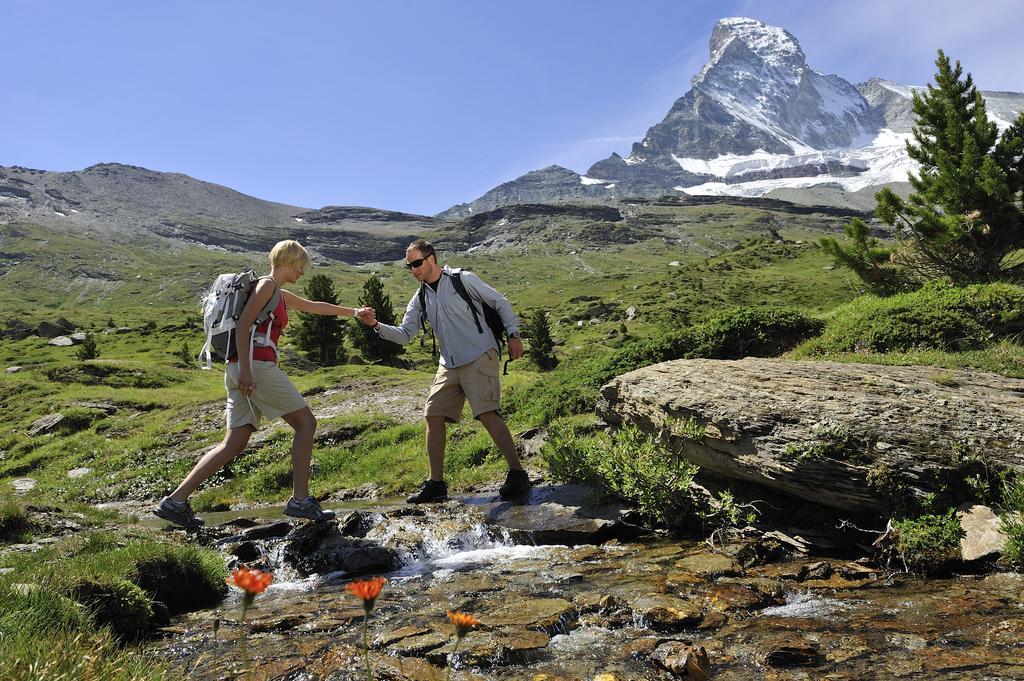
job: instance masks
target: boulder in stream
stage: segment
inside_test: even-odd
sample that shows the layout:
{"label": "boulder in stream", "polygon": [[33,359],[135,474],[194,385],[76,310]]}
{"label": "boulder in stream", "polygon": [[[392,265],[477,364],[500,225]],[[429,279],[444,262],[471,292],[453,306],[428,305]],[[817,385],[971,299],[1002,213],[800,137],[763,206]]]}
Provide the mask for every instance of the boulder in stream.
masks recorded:
{"label": "boulder in stream", "polygon": [[343,571],[346,578],[373,573],[378,574],[392,570],[399,565],[398,557],[393,551],[368,540],[343,536],[336,522],[328,521],[316,523],[307,523],[293,531],[286,540],[283,556],[285,560],[296,568],[302,575],[319,574]]}

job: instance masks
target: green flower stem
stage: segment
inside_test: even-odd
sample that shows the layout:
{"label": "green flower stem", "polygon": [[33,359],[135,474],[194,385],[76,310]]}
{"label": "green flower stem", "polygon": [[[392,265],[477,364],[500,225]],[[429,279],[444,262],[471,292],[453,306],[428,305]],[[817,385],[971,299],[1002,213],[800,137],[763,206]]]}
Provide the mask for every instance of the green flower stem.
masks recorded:
{"label": "green flower stem", "polygon": [[457,655],[458,648],[461,642],[462,638],[461,636],[458,636],[455,644],[453,648],[448,666],[448,673],[447,677],[448,681],[451,681],[453,668]]}
{"label": "green flower stem", "polygon": [[362,635],[364,651],[364,659],[366,667],[366,674],[368,681],[372,681],[373,677],[370,665],[369,654],[369,649],[367,635],[367,623],[370,612],[370,608],[366,608],[364,615],[364,619],[362,627]]}

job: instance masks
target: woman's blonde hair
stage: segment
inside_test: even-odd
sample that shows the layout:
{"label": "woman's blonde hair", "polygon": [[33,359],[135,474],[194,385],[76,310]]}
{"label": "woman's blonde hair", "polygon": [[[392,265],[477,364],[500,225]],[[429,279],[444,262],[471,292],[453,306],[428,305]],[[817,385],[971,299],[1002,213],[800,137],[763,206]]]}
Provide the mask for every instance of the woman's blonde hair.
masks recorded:
{"label": "woman's blonde hair", "polygon": [[284,240],[277,243],[272,249],[269,256],[271,267],[287,266],[302,267],[307,267],[310,262],[308,254],[304,247],[295,240]]}

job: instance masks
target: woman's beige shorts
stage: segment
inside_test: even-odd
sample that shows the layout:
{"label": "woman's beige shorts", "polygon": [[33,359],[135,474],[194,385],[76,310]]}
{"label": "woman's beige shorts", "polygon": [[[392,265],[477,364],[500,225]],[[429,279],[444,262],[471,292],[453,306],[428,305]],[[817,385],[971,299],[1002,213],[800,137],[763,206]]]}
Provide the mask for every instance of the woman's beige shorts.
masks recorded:
{"label": "woman's beige shorts", "polygon": [[425,417],[444,416],[448,421],[455,422],[460,419],[465,400],[469,401],[473,416],[477,418],[482,414],[499,409],[500,397],[500,386],[498,374],[499,358],[497,351],[491,348],[471,363],[452,369],[440,365],[429,393],[424,410]]}
{"label": "woman's beige shorts", "polygon": [[248,400],[238,387],[238,362],[229,363],[225,372],[225,386],[227,390],[227,401],[226,416],[228,430],[249,424],[258,429],[262,416],[271,419],[303,409],[307,406],[305,400],[281,369],[273,362],[256,360],[251,363],[255,388]]}

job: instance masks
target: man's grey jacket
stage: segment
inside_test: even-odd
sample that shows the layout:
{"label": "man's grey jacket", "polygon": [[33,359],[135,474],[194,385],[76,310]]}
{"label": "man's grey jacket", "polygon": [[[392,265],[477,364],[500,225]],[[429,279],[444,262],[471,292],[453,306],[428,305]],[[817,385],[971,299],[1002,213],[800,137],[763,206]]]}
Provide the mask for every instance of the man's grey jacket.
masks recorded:
{"label": "man's grey jacket", "polygon": [[[425,288],[426,317],[436,337],[440,355],[440,364],[448,368],[456,368],[471,362],[490,349],[498,349],[494,337],[485,321],[479,301],[483,301],[498,311],[506,330],[510,335],[518,333],[518,320],[508,300],[500,293],[485,283],[472,272],[461,270],[460,278],[470,296],[477,304],[477,310],[483,333],[478,331],[473,315],[466,302],[456,291],[451,277],[452,269],[445,265],[436,293],[429,285],[422,284]],[[378,324],[377,333],[386,340],[404,345],[410,342],[420,330],[420,305],[418,289],[409,302],[401,324],[397,326]]]}

